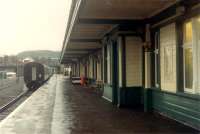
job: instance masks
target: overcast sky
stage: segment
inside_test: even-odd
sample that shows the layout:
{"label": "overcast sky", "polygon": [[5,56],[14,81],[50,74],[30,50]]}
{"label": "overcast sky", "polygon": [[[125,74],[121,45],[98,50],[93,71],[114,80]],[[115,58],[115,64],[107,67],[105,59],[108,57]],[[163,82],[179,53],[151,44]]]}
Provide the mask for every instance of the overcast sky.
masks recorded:
{"label": "overcast sky", "polygon": [[67,24],[67,22],[71,0],[0,0],[0,55],[9,54],[16,54],[22,51],[29,50],[61,50],[65,32]]}

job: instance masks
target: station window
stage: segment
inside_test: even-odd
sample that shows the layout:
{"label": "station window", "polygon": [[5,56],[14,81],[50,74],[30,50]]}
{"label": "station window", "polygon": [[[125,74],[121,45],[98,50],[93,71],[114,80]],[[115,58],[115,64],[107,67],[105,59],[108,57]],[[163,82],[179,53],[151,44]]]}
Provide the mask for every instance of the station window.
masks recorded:
{"label": "station window", "polygon": [[176,92],[176,71],[176,30],[175,23],[173,23],[161,28],[160,31],[160,68],[160,84],[161,89],[170,92]]}
{"label": "station window", "polygon": [[[193,59],[192,42],[192,23],[191,21],[186,23],[185,22],[184,31],[184,52],[183,50],[184,54],[184,77],[185,83],[184,85],[186,90],[189,89],[192,89],[193,83]],[[191,90],[187,90],[189,91]]]}
{"label": "station window", "polygon": [[200,94],[200,72],[199,67],[200,69],[200,18],[194,18],[189,21],[187,21],[184,25],[184,31],[183,36],[184,34],[183,50],[184,72],[184,91],[188,93]]}

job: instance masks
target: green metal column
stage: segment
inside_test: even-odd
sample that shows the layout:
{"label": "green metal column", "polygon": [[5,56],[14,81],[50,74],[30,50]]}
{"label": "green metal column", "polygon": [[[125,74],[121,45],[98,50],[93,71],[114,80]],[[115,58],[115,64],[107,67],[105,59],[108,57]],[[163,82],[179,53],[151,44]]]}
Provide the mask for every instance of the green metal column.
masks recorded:
{"label": "green metal column", "polygon": [[117,45],[117,41],[112,41],[112,53],[111,51],[112,57],[111,56],[112,62],[112,83],[113,97],[112,95],[113,99],[113,104],[116,105],[118,104],[118,58]]}

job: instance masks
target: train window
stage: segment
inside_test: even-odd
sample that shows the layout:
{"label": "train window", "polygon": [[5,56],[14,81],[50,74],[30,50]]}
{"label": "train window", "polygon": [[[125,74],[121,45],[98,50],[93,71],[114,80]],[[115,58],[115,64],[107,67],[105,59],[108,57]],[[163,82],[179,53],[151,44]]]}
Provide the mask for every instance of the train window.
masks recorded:
{"label": "train window", "polygon": [[37,72],[36,67],[32,67],[32,81],[35,81],[37,77],[36,78],[36,74]]}
{"label": "train window", "polygon": [[42,78],[42,74],[39,74],[39,78]]}

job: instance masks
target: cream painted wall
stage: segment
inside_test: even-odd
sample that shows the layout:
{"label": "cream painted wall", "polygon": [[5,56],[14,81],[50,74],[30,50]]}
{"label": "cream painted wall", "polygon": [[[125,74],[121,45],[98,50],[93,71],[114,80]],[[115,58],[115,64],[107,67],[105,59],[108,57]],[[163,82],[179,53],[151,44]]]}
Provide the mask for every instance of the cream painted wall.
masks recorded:
{"label": "cream painted wall", "polygon": [[91,56],[89,59],[89,77],[92,78],[93,78],[93,60]]}
{"label": "cream painted wall", "polygon": [[99,53],[98,55],[97,68],[97,80],[100,81],[104,79],[100,77],[102,77],[102,70],[103,72],[102,67],[102,58],[101,60],[102,56],[101,58],[102,54],[103,53]]}
{"label": "cream painted wall", "polygon": [[101,61],[97,62],[97,79],[98,81],[102,80],[101,77],[101,69],[102,71],[101,66]]}
{"label": "cream painted wall", "polygon": [[84,71],[84,65],[80,63],[80,76],[85,76]]}
{"label": "cream painted wall", "polygon": [[126,37],[126,85],[127,87],[136,86],[142,86],[142,46],[143,44],[140,38],[136,37]]}

